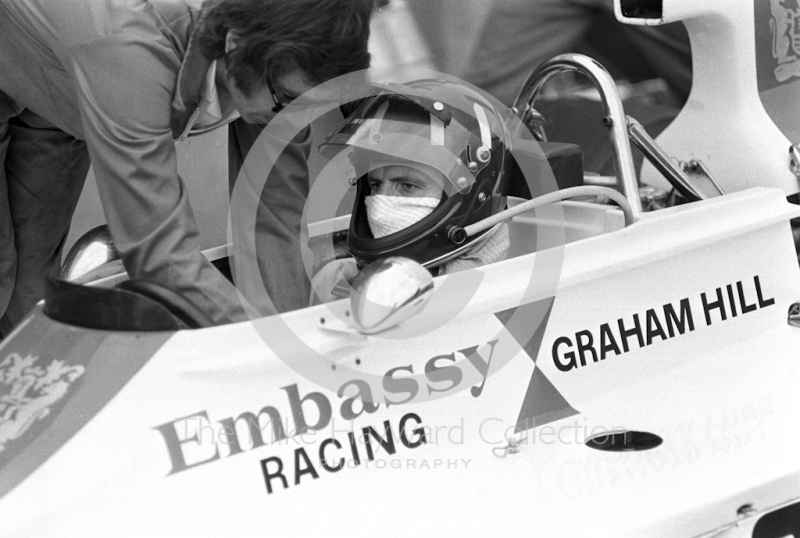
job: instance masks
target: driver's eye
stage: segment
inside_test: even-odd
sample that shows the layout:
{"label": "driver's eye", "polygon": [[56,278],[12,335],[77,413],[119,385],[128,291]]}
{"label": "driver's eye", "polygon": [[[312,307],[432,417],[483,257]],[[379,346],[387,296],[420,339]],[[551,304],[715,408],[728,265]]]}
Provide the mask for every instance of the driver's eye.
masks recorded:
{"label": "driver's eye", "polygon": [[416,188],[416,185],[409,183],[400,183],[398,186],[398,190],[404,193],[409,193],[413,192]]}

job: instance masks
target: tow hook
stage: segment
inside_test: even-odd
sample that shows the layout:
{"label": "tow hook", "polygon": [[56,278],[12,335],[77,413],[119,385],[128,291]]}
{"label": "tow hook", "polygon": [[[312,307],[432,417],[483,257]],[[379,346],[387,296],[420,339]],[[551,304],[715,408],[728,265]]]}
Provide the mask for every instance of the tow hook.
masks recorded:
{"label": "tow hook", "polygon": [[790,306],[788,313],[788,324],[795,327],[800,327],[800,302],[796,302]]}
{"label": "tow hook", "polygon": [[521,444],[525,443],[527,442],[527,438],[518,439],[511,438],[507,439],[508,443],[506,446],[500,447],[495,447],[491,450],[495,456],[502,459],[503,458],[510,454],[514,454],[518,453],[521,449]]}

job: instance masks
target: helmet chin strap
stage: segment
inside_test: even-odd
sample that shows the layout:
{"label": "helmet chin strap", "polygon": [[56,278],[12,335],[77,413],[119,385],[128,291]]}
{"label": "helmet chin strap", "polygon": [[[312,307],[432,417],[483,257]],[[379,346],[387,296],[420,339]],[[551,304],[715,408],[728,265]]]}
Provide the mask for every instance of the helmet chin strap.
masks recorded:
{"label": "helmet chin strap", "polygon": [[421,264],[426,268],[431,269],[440,266],[464,254],[471,249],[479,247],[482,243],[488,240],[503,224],[503,222],[498,222],[489,232],[478,237],[473,236],[472,240],[464,243],[460,245],[455,249],[443,255]]}
{"label": "helmet chin strap", "polygon": [[508,223],[503,222],[496,226],[483,235],[466,251],[461,255],[439,266],[438,275],[444,275],[479,267],[506,259],[510,248],[510,236]]}

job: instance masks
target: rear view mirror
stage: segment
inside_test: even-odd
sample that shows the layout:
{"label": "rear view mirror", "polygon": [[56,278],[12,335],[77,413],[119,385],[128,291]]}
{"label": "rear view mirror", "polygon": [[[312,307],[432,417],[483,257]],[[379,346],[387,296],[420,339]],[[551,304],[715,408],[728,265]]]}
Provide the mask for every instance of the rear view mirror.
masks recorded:
{"label": "rear view mirror", "polygon": [[116,250],[107,225],[102,225],[88,231],[77,240],[65,258],[62,267],[60,278],[68,282],[80,282],[88,275],[100,267],[108,263],[120,259],[119,255]]}
{"label": "rear view mirror", "polygon": [[401,257],[392,257],[374,262],[363,269],[353,281],[350,297],[351,307],[356,328],[364,334],[374,334],[395,326],[412,317],[421,311],[432,294],[433,288],[433,278],[430,272],[418,263],[410,259]]}

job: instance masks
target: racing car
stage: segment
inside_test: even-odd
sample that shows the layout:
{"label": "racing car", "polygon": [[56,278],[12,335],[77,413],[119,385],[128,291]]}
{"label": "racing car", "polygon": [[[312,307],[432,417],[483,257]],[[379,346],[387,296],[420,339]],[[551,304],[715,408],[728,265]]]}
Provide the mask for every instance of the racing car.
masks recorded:
{"label": "racing car", "polygon": [[[424,535],[645,536],[781,537],[800,534],[800,428],[795,414],[800,402],[800,275],[791,224],[800,208],[786,199],[799,191],[797,99],[800,95],[798,6],[789,1],[713,2],[615,0],[618,19],[630,24],[660,24],[683,19],[693,42],[695,80],[687,106],[657,141],[626,115],[612,80],[597,63],[579,55],[559,56],[538,67],[521,90],[514,109],[540,142],[547,142],[534,108],[537,93],[552,75],[576,70],[595,82],[602,99],[616,170],[614,179],[585,174],[582,184],[514,200],[500,217],[509,222],[512,249],[508,260],[427,281],[412,264],[387,259],[354,290],[367,293],[386,269],[401,276],[391,308],[372,323],[357,297],[231,325],[212,327],[178,295],[129,279],[112,263],[93,273],[79,267],[90,257],[113,258],[113,247],[99,230],[67,257],[63,277],[49,281],[47,297],[0,346],[0,536]],[[309,225],[309,243],[346,234],[348,215]],[[224,271],[234,248],[226,244],[205,254]],[[633,167],[631,141],[650,163],[639,175]],[[652,188],[673,191],[665,203],[652,204]]]}

